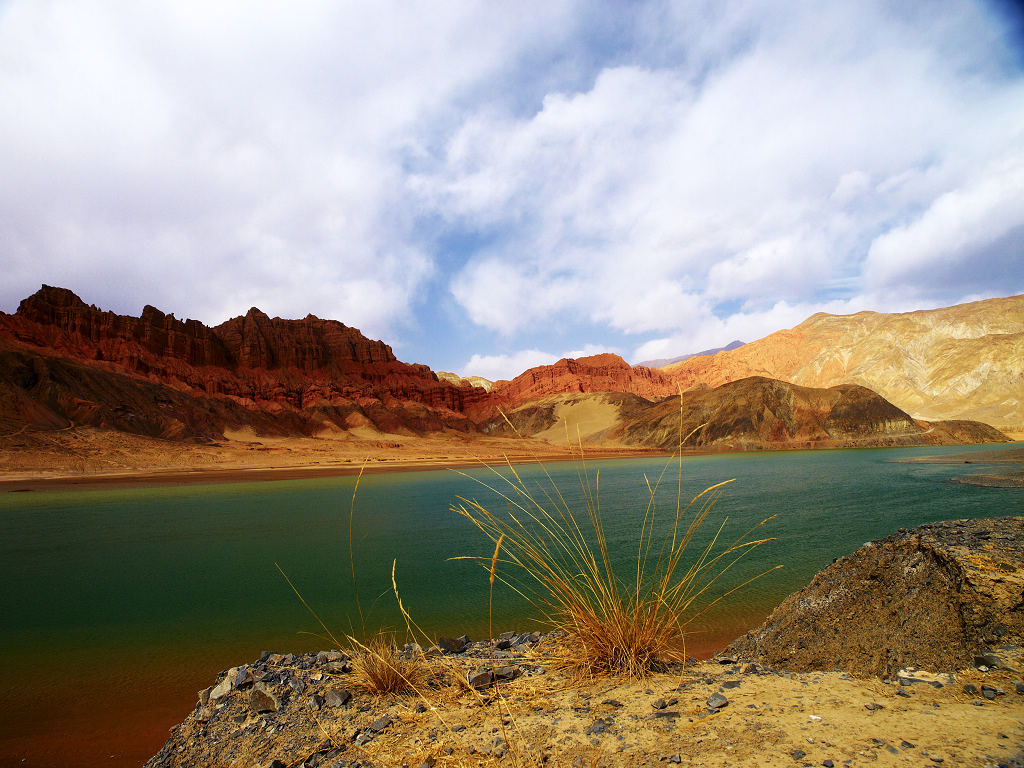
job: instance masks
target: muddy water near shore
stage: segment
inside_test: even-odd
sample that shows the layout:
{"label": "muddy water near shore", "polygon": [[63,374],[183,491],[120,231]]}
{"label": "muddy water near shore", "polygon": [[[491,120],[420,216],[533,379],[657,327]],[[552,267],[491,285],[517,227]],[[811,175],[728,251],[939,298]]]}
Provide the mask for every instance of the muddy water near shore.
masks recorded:
{"label": "muddy water near shore", "polygon": [[[0,690],[0,765],[137,766],[158,749],[170,727],[191,711],[196,691],[211,683],[218,670],[256,658],[262,650],[303,651],[333,646],[299,602],[275,567],[277,562],[336,634],[362,631],[355,607],[349,561],[348,517],[354,477],[250,483],[10,493],[0,496],[0,572],[4,585],[0,608],[5,618],[0,647],[7,664]],[[730,585],[777,564],[784,566],[705,614],[688,642],[693,655],[708,655],[759,621],[790,592],[806,584],[817,570],[869,540],[929,521],[1020,513],[1019,492],[952,484],[964,466],[900,463],[899,459],[991,450],[991,446],[945,448],[767,453],[687,458],[683,465],[684,497],[731,477],[704,533],[709,536],[725,517],[727,541],[768,515],[777,515],[764,532],[777,538],[729,572]],[[356,500],[352,541],[367,629],[403,627],[389,588],[393,561],[404,604],[429,633],[487,634],[487,577],[476,563],[448,559],[460,555],[490,556],[491,545],[449,507],[461,495],[501,507],[501,499],[476,481],[503,482],[488,469],[467,472],[416,472],[363,477]],[[644,476],[653,482],[665,467],[663,458],[588,462],[592,483],[600,472],[599,496],[613,555],[627,577],[647,496]],[[494,631],[533,628],[531,608],[505,587],[495,593]],[[582,502],[577,465],[559,464],[546,468],[571,505]],[[670,466],[658,498],[659,519],[665,522],[675,507],[677,472]],[[520,471],[539,499],[550,486],[542,468],[531,465]]]}

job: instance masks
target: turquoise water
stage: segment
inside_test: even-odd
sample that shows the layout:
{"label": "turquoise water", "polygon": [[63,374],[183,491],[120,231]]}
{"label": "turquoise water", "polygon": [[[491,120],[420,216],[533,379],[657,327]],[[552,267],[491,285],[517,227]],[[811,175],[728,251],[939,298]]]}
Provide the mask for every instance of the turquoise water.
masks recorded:
{"label": "turquoise water", "polygon": [[[4,617],[0,651],[9,664],[0,694],[0,706],[7,714],[0,738],[0,763],[16,764],[26,754],[25,733],[41,744],[57,744],[75,722],[95,729],[108,716],[132,716],[139,742],[121,750],[115,736],[94,748],[108,753],[102,761],[80,754],[75,764],[111,764],[110,754],[122,755],[125,765],[136,764],[158,748],[168,726],[189,712],[196,690],[208,684],[219,669],[254,658],[264,649],[301,651],[334,645],[309,633],[323,633],[275,567],[278,563],[335,634],[360,630],[350,573],[348,519],[355,477],[314,480],[3,494],[0,498],[0,611]],[[952,484],[949,477],[986,470],[983,465],[899,464],[897,459],[985,449],[959,446],[947,448],[761,453],[687,458],[682,465],[684,497],[731,477],[703,533],[708,535],[727,517],[726,540],[773,514],[762,535],[776,537],[731,571],[728,586],[778,564],[784,565],[706,615],[694,643],[709,652],[763,619],[773,606],[834,559],[900,528],[943,519],[1024,513],[1022,492]],[[364,476],[356,497],[352,531],[360,596],[370,629],[403,627],[391,589],[392,563],[405,607],[428,633],[484,635],[487,627],[487,577],[478,564],[449,559],[463,554],[490,557],[493,546],[449,507],[461,495],[501,509],[502,500],[476,481],[503,482],[487,470],[472,470],[466,475],[443,471]],[[590,481],[599,479],[599,499],[613,556],[628,576],[647,496],[644,475],[654,482],[666,464],[664,459],[590,461]],[[507,588],[495,592],[494,631],[531,626],[531,609]],[[561,492],[577,509],[582,497],[577,465],[556,463],[546,467]],[[675,505],[677,470],[670,468],[658,496],[659,520],[667,520]],[[540,467],[517,468],[538,499],[551,487]],[[24,764],[68,764],[43,751]],[[86,694],[69,697],[69,685]],[[63,707],[60,726],[53,712]]]}

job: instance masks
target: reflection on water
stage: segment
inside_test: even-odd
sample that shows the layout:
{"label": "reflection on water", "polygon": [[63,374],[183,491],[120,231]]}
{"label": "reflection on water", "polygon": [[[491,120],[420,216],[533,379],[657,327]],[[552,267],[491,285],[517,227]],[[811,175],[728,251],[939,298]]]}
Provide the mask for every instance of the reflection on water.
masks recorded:
{"label": "reflection on water", "polygon": [[[6,494],[0,498],[0,574],[5,584],[0,603],[5,620],[0,649],[8,662],[0,702],[6,718],[0,738],[0,764],[30,756],[34,765],[66,765],[72,748],[76,765],[136,765],[158,749],[168,727],[182,718],[218,670],[256,657],[264,649],[302,651],[332,644],[314,634],[320,630],[274,567],[278,562],[335,633],[358,632],[349,561],[348,516],[354,477],[244,484]],[[760,621],[786,594],[807,583],[817,570],[869,540],[932,520],[1009,514],[1009,491],[948,483],[966,467],[894,463],[896,458],[973,450],[958,446],[947,448],[768,453],[687,458],[683,465],[683,495],[689,497],[711,484],[731,479],[702,535],[711,535],[724,520],[726,541],[773,514],[765,534],[776,537],[728,573],[734,584],[776,564],[784,566],[707,612],[687,647],[708,654]],[[452,556],[490,556],[492,545],[449,507],[458,497],[475,498],[497,510],[508,504],[476,480],[497,486],[504,482],[488,469],[468,472],[417,472],[363,477],[356,502],[353,536],[360,596],[371,628],[402,626],[389,585],[393,560],[404,604],[428,632],[485,636],[487,624],[487,577],[478,565]],[[645,476],[653,483],[665,467],[664,459],[590,461],[590,482],[598,482],[601,511],[617,568],[628,578],[647,499]],[[495,631],[531,628],[531,607],[506,587],[495,592]],[[579,467],[554,463],[546,469],[569,504],[581,508]],[[657,497],[657,519],[666,525],[674,512],[678,472],[670,467]],[[518,468],[539,501],[552,491],[542,467]]]}

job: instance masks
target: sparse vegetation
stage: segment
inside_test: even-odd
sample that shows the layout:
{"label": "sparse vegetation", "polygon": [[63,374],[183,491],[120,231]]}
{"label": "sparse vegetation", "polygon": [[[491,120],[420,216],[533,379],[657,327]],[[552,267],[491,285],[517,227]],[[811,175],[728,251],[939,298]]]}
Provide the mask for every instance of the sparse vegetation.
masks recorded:
{"label": "sparse vegetation", "polygon": [[463,498],[452,509],[467,518],[502,550],[501,562],[515,567],[516,575],[502,574],[503,581],[532,602],[553,628],[565,632],[570,650],[565,661],[580,673],[643,676],[668,664],[685,660],[686,628],[711,606],[754,579],[716,593],[720,578],[746,553],[772,539],[750,537],[769,517],[730,543],[721,542],[726,520],[692,558],[688,558],[689,548],[729,480],[704,489],[687,504],[682,504],[681,459],[675,510],[669,525],[656,534],[656,491],[672,460],[653,485],[647,480],[648,499],[638,520],[635,573],[621,574],[614,568],[599,505],[599,473],[591,480],[580,448],[580,481],[584,509],[575,511],[548,474],[549,488],[533,493],[510,463],[495,485],[481,482],[507,502],[507,514],[499,513],[474,500]]}

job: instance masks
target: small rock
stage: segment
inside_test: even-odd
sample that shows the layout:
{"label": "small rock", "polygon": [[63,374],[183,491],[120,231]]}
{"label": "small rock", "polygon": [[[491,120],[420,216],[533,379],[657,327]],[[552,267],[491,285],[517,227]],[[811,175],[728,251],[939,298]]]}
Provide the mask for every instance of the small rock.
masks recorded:
{"label": "small rock", "polygon": [[319,694],[314,694],[311,699],[312,706],[316,709],[320,709],[325,702],[325,697]]}
{"label": "small rock", "polygon": [[904,750],[910,749],[914,749],[915,745],[905,740],[902,740],[900,746]]}
{"label": "small rock", "polygon": [[975,685],[968,683],[963,686],[963,691],[967,694],[972,696],[976,696],[980,694],[979,689]]}
{"label": "small rock", "polygon": [[709,709],[716,710],[720,709],[728,705],[728,699],[723,695],[719,693],[714,693],[707,701],[707,706]]}
{"label": "small rock", "polygon": [[676,764],[681,764],[682,759],[680,754],[674,754],[666,758],[666,762]]}
{"label": "small rock", "polygon": [[794,750],[790,753],[792,758],[797,761],[802,760],[807,754],[803,751],[798,749]]}
{"label": "small rock", "polygon": [[392,724],[393,720],[389,715],[385,714],[366,727],[367,729],[376,733],[381,733]]}
{"label": "small rock", "polygon": [[592,725],[585,730],[585,735],[597,735],[606,733],[613,724],[613,720],[602,718],[597,718]]}
{"label": "small rock", "polygon": [[467,681],[470,686],[477,689],[485,688],[489,686],[493,683],[493,676],[490,670],[482,670],[468,675]]}
{"label": "small rock", "polygon": [[1024,695],[1024,682],[1016,682],[1015,687],[1016,693],[1020,695]]}
{"label": "small rock", "polygon": [[326,703],[333,707],[345,706],[351,700],[352,696],[351,692],[344,688],[331,688],[326,695]]}
{"label": "small rock", "polygon": [[680,717],[680,712],[676,710],[661,710],[653,713],[653,718],[663,719],[676,719]]}
{"label": "small rock", "polygon": [[831,759],[827,759],[822,762],[822,766],[825,768],[834,768],[834,763]]}
{"label": "small rock", "polygon": [[293,691],[299,694],[303,693],[306,688],[306,684],[302,678],[296,676],[289,679],[289,685]]}
{"label": "small rock", "polygon": [[997,689],[993,687],[986,685],[982,685],[981,689],[981,693],[984,698],[990,700],[995,700],[997,693]]}
{"label": "small rock", "polygon": [[249,698],[249,704],[252,710],[258,713],[270,712],[274,712],[278,711],[280,704],[278,698],[274,696],[266,685],[262,683],[259,683],[254,686]]}
{"label": "small rock", "polygon": [[244,666],[238,669],[236,677],[233,684],[234,688],[238,689],[253,683],[254,681],[252,674],[247,666]]}
{"label": "small rock", "polygon": [[663,710],[667,708],[667,702],[662,698],[660,698],[651,703],[652,707],[657,710]]}
{"label": "small rock", "polygon": [[437,645],[444,654],[458,654],[463,652],[466,647],[466,643],[460,638],[439,637],[437,643]]}
{"label": "small rock", "polygon": [[740,670],[742,674],[749,674],[757,672],[757,665],[753,663],[747,663],[742,666]]}
{"label": "small rock", "polygon": [[882,710],[885,708],[884,706],[874,702],[864,705],[866,710],[873,711]]}
{"label": "small rock", "polygon": [[494,679],[497,681],[509,681],[515,678],[517,673],[517,668],[510,666],[505,666],[498,669],[494,672]]}
{"label": "small rock", "polygon": [[910,695],[907,691],[902,688],[897,688],[896,693],[897,696],[905,697],[909,698],[911,696]]}
{"label": "small rock", "polygon": [[279,759],[273,759],[267,766],[267,768],[287,768],[287,764]]}
{"label": "small rock", "polygon": [[350,673],[351,669],[350,665],[344,661],[334,661],[332,662],[328,662],[325,666],[325,671],[331,674],[335,674],[337,675]]}
{"label": "small rock", "polygon": [[624,706],[622,703],[614,699],[606,699],[601,702],[604,705],[616,708],[620,708]]}

